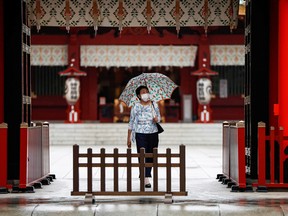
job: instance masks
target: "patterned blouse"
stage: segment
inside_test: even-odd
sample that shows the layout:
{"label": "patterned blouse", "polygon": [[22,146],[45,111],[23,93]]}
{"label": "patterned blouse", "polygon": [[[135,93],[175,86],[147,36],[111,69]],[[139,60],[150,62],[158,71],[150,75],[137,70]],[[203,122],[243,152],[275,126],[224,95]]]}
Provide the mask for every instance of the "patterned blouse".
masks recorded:
{"label": "patterned blouse", "polygon": [[[137,133],[142,133],[146,134],[159,132],[156,125],[153,121],[153,115],[155,112],[158,119],[159,123],[161,119],[159,108],[157,103],[153,102],[154,106],[150,105],[143,105],[139,102],[137,102],[132,108],[130,114],[130,119],[128,127],[128,129],[132,130],[132,132]],[[154,110],[155,107],[155,111]]]}

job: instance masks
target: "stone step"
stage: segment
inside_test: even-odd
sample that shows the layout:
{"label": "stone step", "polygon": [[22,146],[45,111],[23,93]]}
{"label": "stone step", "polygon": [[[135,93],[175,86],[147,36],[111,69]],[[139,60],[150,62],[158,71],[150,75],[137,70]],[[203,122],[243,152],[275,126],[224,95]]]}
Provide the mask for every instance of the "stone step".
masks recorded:
{"label": "stone step", "polygon": [[[54,123],[50,123],[50,145],[71,145],[75,144],[84,145],[124,145],[126,144],[128,124],[114,123],[94,123],[72,124]],[[165,131],[159,135],[159,144],[175,144],[216,145],[221,145],[222,141],[222,124],[220,123],[199,124],[195,123],[161,123],[161,124]]]}

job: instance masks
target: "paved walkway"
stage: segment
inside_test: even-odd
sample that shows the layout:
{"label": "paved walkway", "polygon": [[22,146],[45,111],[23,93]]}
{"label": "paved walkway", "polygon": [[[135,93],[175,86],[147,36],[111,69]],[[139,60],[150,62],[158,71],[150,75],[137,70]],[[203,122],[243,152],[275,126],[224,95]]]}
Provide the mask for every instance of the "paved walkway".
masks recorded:
{"label": "paved walkway", "polygon": [[[49,185],[43,185],[43,189],[35,189],[35,193],[18,193],[0,194],[0,215],[86,215],[103,215],[108,216],[113,215],[138,216],[147,215],[151,216],[188,215],[263,215],[288,215],[288,195],[287,191],[251,192],[230,192],[230,189],[216,180],[217,174],[221,173],[222,167],[222,147],[217,145],[196,146],[192,145],[186,146],[186,176],[187,178],[186,185],[189,196],[173,197],[174,201],[172,204],[164,204],[164,197],[139,196],[102,196],[96,197],[95,203],[86,204],[83,196],[71,196],[70,193],[72,189],[72,146],[61,146],[53,145],[50,150],[51,162],[50,172],[56,175],[56,179]],[[167,147],[171,148],[172,152],[178,152],[179,147],[174,145],[172,146],[161,146],[158,152],[164,152]],[[80,151],[86,152],[88,147],[92,147],[95,152],[99,152],[100,146],[80,146]],[[137,177],[137,173],[135,170],[133,181],[133,185],[138,185],[139,181]],[[159,185],[165,185],[165,175],[163,170],[163,177],[159,176],[160,180]],[[124,181],[124,177],[125,169],[119,171],[119,176],[122,176],[119,181]],[[106,152],[111,152],[115,146],[106,146]],[[119,146],[119,152],[126,152],[125,146]],[[113,182],[107,175],[107,185]],[[85,182],[87,180],[83,179],[81,181]]]}

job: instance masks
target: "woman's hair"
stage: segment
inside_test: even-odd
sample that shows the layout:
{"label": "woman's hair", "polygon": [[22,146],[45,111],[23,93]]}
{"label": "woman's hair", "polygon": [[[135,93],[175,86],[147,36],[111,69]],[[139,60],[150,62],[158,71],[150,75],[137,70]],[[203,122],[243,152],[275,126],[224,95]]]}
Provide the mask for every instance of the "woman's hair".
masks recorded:
{"label": "woman's hair", "polygon": [[139,86],[136,90],[136,95],[140,101],[141,98],[138,96],[140,95],[140,91],[143,89],[147,89],[149,91],[148,87],[146,86]]}

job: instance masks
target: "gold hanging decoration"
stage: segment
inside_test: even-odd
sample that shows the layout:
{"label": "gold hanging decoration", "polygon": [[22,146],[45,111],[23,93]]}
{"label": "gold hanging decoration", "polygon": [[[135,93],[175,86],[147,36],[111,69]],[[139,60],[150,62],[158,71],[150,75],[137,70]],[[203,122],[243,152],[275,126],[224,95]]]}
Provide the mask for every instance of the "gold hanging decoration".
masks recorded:
{"label": "gold hanging decoration", "polygon": [[123,28],[122,23],[124,14],[123,1],[124,0],[119,0],[118,12],[119,24],[119,29],[121,35],[121,33]]}
{"label": "gold hanging decoration", "polygon": [[65,13],[66,25],[66,29],[69,33],[70,29],[70,23],[71,15],[70,4],[70,0],[66,0],[65,7]]}
{"label": "gold hanging decoration", "polygon": [[151,4],[151,0],[147,0],[146,8],[147,24],[147,28],[148,34],[150,34],[151,28],[151,19],[152,13]]}
{"label": "gold hanging decoration", "polygon": [[203,15],[204,17],[204,25],[205,35],[207,35],[208,27],[208,23],[209,11],[209,7],[208,3],[209,4],[208,0],[205,0],[204,3]]}
{"label": "gold hanging decoration", "polygon": [[98,7],[98,3],[97,0],[93,0],[93,21],[95,34],[97,34],[98,26],[99,23],[98,23],[100,15],[100,11]]}
{"label": "gold hanging decoration", "polygon": [[175,0],[175,10],[174,12],[176,24],[177,37],[179,37],[180,27],[180,0]]}
{"label": "gold hanging decoration", "polygon": [[41,8],[41,0],[36,0],[36,22],[37,32],[39,32],[41,27],[41,23],[40,25],[42,13]]}
{"label": "gold hanging decoration", "polygon": [[230,30],[231,34],[234,28],[235,30],[236,26],[234,20],[234,15],[233,4],[233,0],[230,0],[229,10],[230,20]]}

